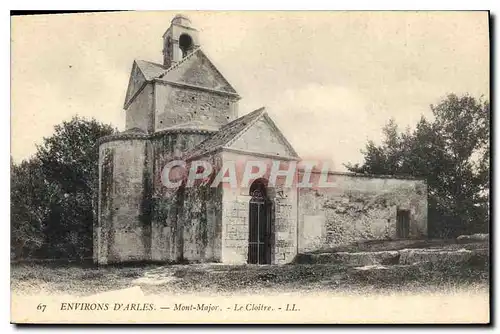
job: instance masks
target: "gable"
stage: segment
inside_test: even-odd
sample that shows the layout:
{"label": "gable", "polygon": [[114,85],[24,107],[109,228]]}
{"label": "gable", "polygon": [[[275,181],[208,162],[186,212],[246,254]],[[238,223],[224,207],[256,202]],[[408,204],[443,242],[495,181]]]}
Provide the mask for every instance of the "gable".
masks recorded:
{"label": "gable", "polygon": [[185,158],[189,160],[215,151],[222,148],[241,150],[253,153],[290,158],[300,159],[298,155],[290,144],[267,114],[264,108],[260,108],[233,121],[225,125],[215,134],[199,144],[191,151],[186,153]]}
{"label": "gable", "polygon": [[267,154],[275,156],[297,157],[296,153],[284,137],[267,116],[265,116],[260,118],[253,124],[238,138],[234,142],[227,147],[230,148],[247,151],[258,153]]}
{"label": "gable", "polygon": [[264,108],[260,108],[225,125],[216,133],[202,142],[190,152],[186,153],[186,158],[188,159],[209,153],[226,146],[232,141],[250,125],[255,120],[262,116],[264,112]]}
{"label": "gable", "polygon": [[124,104],[124,108],[126,109],[131,100],[134,96],[136,94],[146,81],[146,79],[136,62],[134,61],[131,72],[128,86],[127,90]]}
{"label": "gable", "polygon": [[234,89],[216,68],[204,53],[199,49],[189,56],[189,58],[182,61],[167,72],[162,78],[169,81],[188,84],[231,93],[237,93]]}

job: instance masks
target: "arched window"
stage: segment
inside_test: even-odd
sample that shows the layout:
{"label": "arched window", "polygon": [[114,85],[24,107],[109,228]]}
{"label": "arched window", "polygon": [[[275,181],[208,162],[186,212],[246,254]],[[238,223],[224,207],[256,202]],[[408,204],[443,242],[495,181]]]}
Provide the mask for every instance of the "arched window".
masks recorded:
{"label": "arched window", "polygon": [[190,36],[187,34],[181,34],[180,38],[179,39],[179,48],[181,49],[183,58],[187,55],[188,51],[190,51],[193,47],[193,42],[191,36]]}

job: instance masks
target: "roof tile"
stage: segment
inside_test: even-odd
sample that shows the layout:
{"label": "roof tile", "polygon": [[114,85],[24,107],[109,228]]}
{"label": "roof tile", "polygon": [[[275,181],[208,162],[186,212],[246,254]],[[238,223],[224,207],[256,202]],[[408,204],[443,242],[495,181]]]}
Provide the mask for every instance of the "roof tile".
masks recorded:
{"label": "roof tile", "polygon": [[136,62],[139,68],[144,75],[147,81],[153,80],[153,79],[158,77],[164,73],[166,69],[162,65],[155,63],[147,61],[141,60],[136,60]]}
{"label": "roof tile", "polygon": [[260,108],[229,123],[220,128],[220,130],[215,134],[199,144],[196,148],[186,154],[186,159],[188,159],[203,155],[214,151],[226,145],[243,131],[266,111],[264,108]]}

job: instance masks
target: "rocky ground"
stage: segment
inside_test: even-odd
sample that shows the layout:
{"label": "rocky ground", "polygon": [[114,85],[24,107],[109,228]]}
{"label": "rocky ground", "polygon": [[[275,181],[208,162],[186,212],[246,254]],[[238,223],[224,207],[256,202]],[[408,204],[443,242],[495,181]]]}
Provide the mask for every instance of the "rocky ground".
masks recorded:
{"label": "rocky ground", "polygon": [[86,295],[139,286],[145,294],[215,293],[219,294],[244,293],[278,293],[298,291],[329,291],[353,293],[406,291],[433,291],[447,289],[487,290],[489,279],[489,254],[487,241],[451,242],[437,242],[427,241],[423,244],[416,243],[386,242],[383,247],[380,242],[359,244],[307,254],[297,258],[297,263],[285,265],[267,265],[263,266],[249,265],[233,266],[217,264],[163,265],[146,264],[97,267],[90,265],[30,264],[17,264],[11,266],[11,287],[16,293],[36,294],[41,292]]}

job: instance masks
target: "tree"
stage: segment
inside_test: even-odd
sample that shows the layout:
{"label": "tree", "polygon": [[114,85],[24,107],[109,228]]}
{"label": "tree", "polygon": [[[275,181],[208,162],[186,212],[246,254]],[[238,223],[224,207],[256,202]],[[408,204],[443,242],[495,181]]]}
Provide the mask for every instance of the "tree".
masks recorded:
{"label": "tree", "polygon": [[30,161],[24,162],[17,166],[11,161],[11,251],[14,258],[19,259],[32,256],[34,251],[42,246],[44,239],[42,231],[42,227],[47,217],[47,201],[50,189],[45,185],[41,172],[39,161],[34,159]]}
{"label": "tree", "polygon": [[430,105],[435,120],[431,121],[422,116],[414,131],[399,132],[396,123],[392,120],[383,128],[384,140],[380,146],[370,141],[363,152],[365,161],[361,164],[347,164],[346,168],[354,172],[372,174],[406,175],[426,178],[428,183],[429,234],[435,236],[454,236],[458,234],[484,232],[488,231],[489,211],[489,181],[490,107],[489,102],[466,95],[460,96],[451,93],[436,106]]}
{"label": "tree", "polygon": [[[54,134],[50,137],[43,140],[43,144],[37,147],[37,151],[31,159],[13,168],[15,172],[11,180],[13,187],[12,197],[19,196],[23,189],[30,188],[29,201],[12,201],[17,216],[12,216],[13,224],[23,228],[28,226],[43,236],[43,244],[39,252],[39,256],[55,258],[84,258],[92,255],[92,232],[93,220],[97,218],[96,205],[98,182],[98,149],[97,142],[98,138],[112,134],[114,130],[111,126],[102,124],[93,119],[89,120],[75,117],[56,126]],[[23,235],[20,228],[16,235],[20,235],[17,245],[22,245]],[[30,222],[25,224],[20,224],[21,221]],[[32,216],[36,213],[36,219]],[[28,236],[26,231],[24,235]]]}

